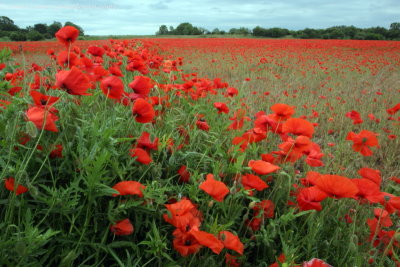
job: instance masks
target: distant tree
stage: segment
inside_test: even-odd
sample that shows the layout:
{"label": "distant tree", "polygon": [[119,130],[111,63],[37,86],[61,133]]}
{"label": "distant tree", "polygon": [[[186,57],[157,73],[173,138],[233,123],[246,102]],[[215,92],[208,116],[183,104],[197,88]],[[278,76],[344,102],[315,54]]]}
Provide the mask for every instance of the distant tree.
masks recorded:
{"label": "distant tree", "polygon": [[169,26],[169,34],[175,34],[175,30],[173,26]]}
{"label": "distant tree", "polygon": [[241,28],[231,28],[229,31],[230,34],[234,34],[247,35],[251,34],[251,30],[247,28],[243,27],[239,27]]}
{"label": "distant tree", "polygon": [[72,26],[76,28],[80,31],[79,35],[82,36],[84,36],[84,30],[79,26],[71,22],[67,21],[68,22],[65,22],[64,26]]}
{"label": "distant tree", "polygon": [[54,21],[53,23],[48,26],[48,30],[47,31],[51,38],[55,37],[55,33],[62,28],[62,24],[60,22]]}
{"label": "distant tree", "polygon": [[42,40],[44,39],[44,35],[39,32],[35,30],[33,30],[29,32],[26,36],[28,40],[33,41],[37,41]]}
{"label": "distant tree", "polygon": [[181,35],[200,35],[201,33],[201,31],[199,29],[199,28],[193,26],[191,23],[186,22],[178,25],[174,32],[174,34]]}
{"label": "distant tree", "polygon": [[35,24],[33,28],[33,29],[41,34],[46,34],[48,30],[48,28],[47,24],[39,23],[40,24]]}
{"label": "distant tree", "polygon": [[214,28],[211,32],[211,34],[220,34],[220,30],[218,28]]}
{"label": "distant tree", "polygon": [[5,16],[0,16],[0,30],[5,31],[18,31],[19,29],[19,27],[13,23],[15,22],[9,18]]}
{"label": "distant tree", "polygon": [[390,30],[400,30],[400,22],[393,22],[395,23],[391,23],[390,28]]}
{"label": "distant tree", "polygon": [[259,26],[257,26],[252,30],[252,34],[255,36],[261,36],[265,37],[266,35],[267,30],[266,29]]}
{"label": "distant tree", "polygon": [[156,32],[156,35],[167,35],[169,33],[168,28],[166,25],[161,25],[159,28],[158,32]]}
{"label": "distant tree", "polygon": [[388,38],[393,39],[400,39],[400,22],[393,22],[395,23],[391,23],[390,28],[388,32]]}
{"label": "distant tree", "polygon": [[26,41],[27,39],[26,34],[22,32],[12,32],[9,37],[13,41]]}

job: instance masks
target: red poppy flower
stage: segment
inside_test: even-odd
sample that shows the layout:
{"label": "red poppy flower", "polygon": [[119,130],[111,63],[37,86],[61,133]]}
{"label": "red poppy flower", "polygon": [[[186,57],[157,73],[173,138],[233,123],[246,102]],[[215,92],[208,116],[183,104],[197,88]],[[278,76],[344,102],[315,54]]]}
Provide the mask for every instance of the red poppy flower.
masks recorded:
{"label": "red poppy flower", "polygon": [[362,177],[368,179],[372,181],[379,186],[381,185],[381,181],[382,181],[381,175],[379,170],[371,169],[372,168],[363,167],[365,168],[361,168],[358,172]]}
{"label": "red poppy flower", "polygon": [[122,181],[111,187],[114,189],[118,191],[120,193],[118,194],[112,194],[113,197],[121,195],[136,195],[140,197],[143,197],[143,192],[141,191],[147,187],[143,185],[139,182],[135,181]]}
{"label": "red poppy flower", "polygon": [[77,68],[72,66],[71,70],[63,70],[57,73],[56,76],[56,86],[67,91],[67,93],[71,94],[72,95],[92,95],[90,94],[85,92],[91,87],[91,84],[89,78],[81,71]]}
{"label": "red poppy flower", "polygon": [[179,182],[181,182],[185,183],[189,182],[190,178],[190,174],[187,170],[187,167],[184,165],[182,165],[178,171],[179,177],[180,175]]}
{"label": "red poppy flower", "polygon": [[322,210],[321,201],[328,197],[328,194],[321,190],[317,187],[315,186],[311,186],[313,187],[309,187],[300,189],[297,195],[296,199],[299,207],[301,211],[310,210],[315,210],[320,211]]}
{"label": "red poppy flower", "polygon": [[312,123],[311,123],[306,120],[299,118],[289,118],[284,124],[283,122],[282,129],[283,133],[291,133],[295,135],[301,135],[306,136],[310,138],[312,138],[314,131],[314,127]]}
{"label": "red poppy flower", "polygon": [[242,184],[245,188],[256,189],[257,191],[261,191],[269,187],[264,181],[257,176],[252,174],[247,174],[242,176]]}
{"label": "red poppy flower", "polygon": [[121,79],[115,76],[110,76],[101,80],[100,87],[103,92],[108,98],[115,99],[119,99],[122,97],[124,90],[124,85]]}
{"label": "red poppy flower", "polygon": [[154,86],[154,81],[148,77],[144,76],[135,76],[134,80],[130,83],[129,82],[129,87],[137,94],[141,95],[146,96],[150,93],[150,91]]}
{"label": "red poppy flower", "polygon": [[179,252],[181,256],[185,257],[189,255],[194,254],[198,252],[202,246],[195,238],[192,234],[184,232],[178,228],[174,231],[173,236],[174,234],[173,245],[175,250]]}
{"label": "red poppy flower", "polygon": [[363,123],[363,119],[362,121],[360,114],[356,111],[352,110],[351,112],[347,112],[345,116],[353,120],[353,123],[354,125]]}
{"label": "red poppy flower", "polygon": [[273,117],[274,120],[277,121],[281,121],[289,119],[295,112],[294,107],[292,106],[286,105],[288,104],[277,103],[277,104],[272,105],[270,109],[274,112]]}
{"label": "red poppy flower", "polygon": [[59,145],[56,145],[54,149],[50,152],[50,158],[62,158],[63,156],[62,154],[63,148],[62,144],[57,144]]}
{"label": "red poppy flower", "polygon": [[55,36],[58,40],[58,41],[67,46],[75,42],[79,35],[79,30],[72,26],[65,26],[56,32]]}
{"label": "red poppy flower", "polygon": [[42,106],[48,105],[50,106],[57,102],[59,99],[59,97],[49,96],[43,94],[37,91],[33,90],[29,92],[31,93],[30,94],[35,104],[35,105],[40,106],[44,105]]}
{"label": "red poppy flower", "polygon": [[97,46],[89,46],[87,50],[88,53],[94,56],[99,57],[103,57],[103,56],[105,52],[104,48]]}
{"label": "red poppy flower", "polygon": [[226,253],[225,256],[225,262],[228,267],[240,267],[240,263],[238,261],[237,257],[232,255],[228,253]]}
{"label": "red poppy flower", "polygon": [[15,181],[16,180],[12,177],[8,177],[10,178],[5,179],[5,188],[10,191],[15,192],[16,195],[19,195],[24,193],[28,191],[28,188],[24,186],[17,184],[16,186]]}
{"label": "red poppy flower", "polygon": [[153,142],[151,142],[150,137],[150,133],[144,131],[137,141],[137,147],[140,148],[147,150],[158,150],[158,138],[155,138]]}
{"label": "red poppy flower", "polygon": [[358,190],[357,194],[355,195],[358,197],[369,199],[372,195],[372,200],[376,197],[374,196],[381,194],[379,186],[377,184],[370,180],[365,178],[362,178],[358,179],[351,179],[352,182],[357,186]]}
{"label": "red poppy flower", "polygon": [[223,182],[215,180],[213,175],[209,173],[206,177],[206,181],[200,184],[199,188],[206,192],[208,194],[217,201],[221,202],[223,201],[225,196],[229,193],[229,189],[228,188]]}
{"label": "red poppy flower", "polygon": [[189,232],[200,244],[209,248],[215,253],[218,254],[221,252],[224,247],[223,243],[220,241],[213,235],[204,231],[196,230],[193,229],[189,231]]}
{"label": "red poppy flower", "polygon": [[201,118],[197,120],[196,123],[197,128],[202,130],[205,131],[209,131],[210,126],[208,124],[205,120],[206,119]]}
{"label": "red poppy flower", "polygon": [[218,114],[224,113],[227,114],[229,113],[229,109],[225,103],[221,102],[216,102],[212,105],[214,105],[214,107],[218,109]]}
{"label": "red poppy flower", "polygon": [[303,263],[302,267],[333,267],[322,260],[320,259],[313,258],[313,259],[309,260],[311,261],[305,262]]}
{"label": "red poppy flower", "polygon": [[253,209],[254,213],[254,217],[256,217],[260,214],[262,214],[262,217],[265,218],[272,218],[274,217],[274,213],[275,205],[271,200],[263,200],[260,202],[256,203],[252,209]]}
{"label": "red poppy flower", "polygon": [[258,174],[263,175],[269,174],[278,170],[281,167],[272,164],[268,162],[266,162],[262,160],[250,160],[248,164],[248,165],[252,170]]}
{"label": "red poppy flower", "polygon": [[362,130],[358,135],[353,132],[348,133],[346,140],[350,140],[354,142],[353,143],[352,149],[357,152],[359,152],[364,156],[370,156],[373,154],[369,147],[378,146],[379,146],[377,137],[377,134],[367,130]]}
{"label": "red poppy flower", "polygon": [[180,229],[187,231],[187,229],[199,229],[201,222],[201,214],[189,199],[184,199],[172,204],[167,204],[165,205],[168,210],[169,214],[162,214],[165,221]]}
{"label": "red poppy flower", "polygon": [[328,194],[329,196],[337,198],[348,198],[355,197],[359,190],[356,185],[349,178],[337,175],[321,175],[315,182],[316,186],[321,190]]}
{"label": "red poppy flower", "polygon": [[238,90],[236,88],[230,87],[228,88],[227,88],[226,92],[228,96],[232,97],[238,95]]}
{"label": "red poppy flower", "polygon": [[129,219],[125,219],[115,223],[115,224],[110,226],[110,231],[116,235],[129,235],[133,233],[134,229],[134,228]]}
{"label": "red poppy flower", "polygon": [[152,105],[143,99],[142,98],[138,98],[134,103],[132,108],[132,112],[135,117],[135,120],[140,123],[147,123],[152,121],[155,115],[155,112]]}
{"label": "red poppy flower", "polygon": [[399,111],[400,109],[400,103],[397,104],[393,107],[389,109],[386,110],[388,114],[393,115]]}
{"label": "red poppy flower", "polygon": [[[81,59],[75,53],[67,51],[63,51],[59,53],[57,57],[57,62],[61,67],[66,68],[76,66],[81,64]],[[82,62],[84,59],[83,57]]]}
{"label": "red poppy flower", "polygon": [[33,106],[26,111],[26,115],[29,121],[32,121],[38,129],[42,129],[43,128],[45,130],[55,132],[59,132],[55,123],[58,119],[58,117],[54,114],[47,108],[40,106]]}
{"label": "red poppy flower", "polygon": [[241,255],[243,255],[244,247],[243,243],[240,241],[239,237],[235,235],[228,231],[221,231],[218,236],[219,240],[221,240],[225,248],[230,249],[235,251]]}
{"label": "red poppy flower", "polygon": [[146,150],[139,148],[133,148],[131,149],[130,150],[130,155],[133,157],[137,157],[136,160],[137,161],[143,164],[147,165],[151,163],[152,161],[152,160],[149,154]]}

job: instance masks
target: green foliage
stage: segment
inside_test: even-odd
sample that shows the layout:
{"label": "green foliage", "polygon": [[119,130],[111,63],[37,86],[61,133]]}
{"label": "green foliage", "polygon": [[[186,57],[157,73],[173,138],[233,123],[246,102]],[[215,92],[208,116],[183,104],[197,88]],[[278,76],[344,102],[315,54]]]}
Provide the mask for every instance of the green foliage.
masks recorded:
{"label": "green foliage", "polygon": [[26,41],[27,39],[27,37],[25,33],[21,32],[12,32],[9,37],[13,41]]}
{"label": "green foliage", "polygon": [[33,41],[39,41],[44,39],[44,36],[39,32],[35,30],[28,32],[28,34],[26,36],[28,40]]}
{"label": "green foliage", "polygon": [[60,22],[54,21],[53,23],[48,26],[47,33],[52,37],[54,37],[56,32],[62,28],[62,24]]}

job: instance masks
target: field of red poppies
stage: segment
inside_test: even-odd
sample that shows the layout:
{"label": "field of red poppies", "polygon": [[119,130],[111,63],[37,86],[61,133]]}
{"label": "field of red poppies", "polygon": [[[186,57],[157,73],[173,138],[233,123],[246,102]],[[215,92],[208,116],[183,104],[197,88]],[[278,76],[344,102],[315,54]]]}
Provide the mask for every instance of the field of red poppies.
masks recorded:
{"label": "field of red poppies", "polygon": [[76,41],[79,31],[67,25],[56,34],[57,42],[0,43],[0,189],[0,265],[9,266],[298,266],[306,267],[337,266],[400,266],[400,111],[400,41],[227,39],[157,39]]}

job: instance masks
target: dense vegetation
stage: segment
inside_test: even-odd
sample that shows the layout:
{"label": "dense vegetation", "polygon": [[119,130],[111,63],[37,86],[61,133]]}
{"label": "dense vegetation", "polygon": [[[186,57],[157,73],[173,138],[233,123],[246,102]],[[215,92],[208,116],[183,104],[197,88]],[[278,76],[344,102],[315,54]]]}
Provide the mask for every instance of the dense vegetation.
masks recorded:
{"label": "dense vegetation", "polygon": [[364,29],[353,26],[336,26],[325,29],[316,29],[308,28],[301,30],[295,31],[283,28],[274,27],[272,28],[265,28],[258,26],[251,30],[245,27],[235,28],[231,28],[228,32],[215,28],[214,30],[210,31],[203,28],[193,26],[192,24],[186,22],[178,25],[175,30],[171,25],[169,28],[165,25],[161,25],[158,32],[155,34],[160,35],[192,35],[215,34],[229,34],[252,35],[258,37],[278,38],[290,36],[302,39],[346,39],[369,40],[395,40],[400,39],[400,22],[391,23],[389,29],[382,27],[373,27]]}
{"label": "dense vegetation", "polygon": [[0,38],[4,38],[9,39],[12,41],[36,41],[53,38],[56,32],[64,26],[72,26],[80,30],[80,35],[84,35],[83,29],[79,26],[73,23],[68,21],[64,23],[64,25],[60,22],[54,21],[52,24],[48,25],[44,23],[37,23],[32,26],[28,26],[25,28],[21,28],[15,24],[13,20],[5,16],[0,16]]}

